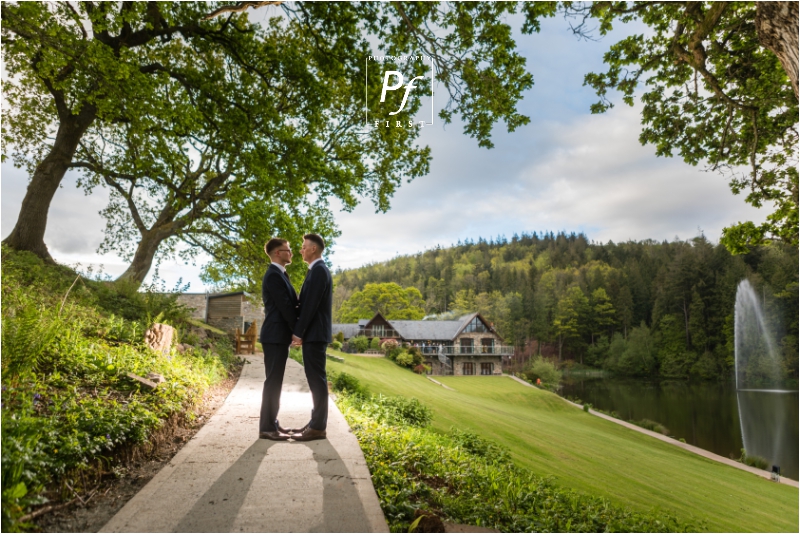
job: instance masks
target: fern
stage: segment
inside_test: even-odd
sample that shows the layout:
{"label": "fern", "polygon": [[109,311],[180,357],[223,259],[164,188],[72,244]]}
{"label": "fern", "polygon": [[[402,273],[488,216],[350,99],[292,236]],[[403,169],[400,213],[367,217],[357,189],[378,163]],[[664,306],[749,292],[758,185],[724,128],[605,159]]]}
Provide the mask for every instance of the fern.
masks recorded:
{"label": "fern", "polygon": [[38,309],[31,306],[20,308],[15,314],[4,317],[2,332],[2,358],[4,371],[14,375],[37,368],[47,348],[55,338],[61,326],[62,321],[54,314],[45,309]]}

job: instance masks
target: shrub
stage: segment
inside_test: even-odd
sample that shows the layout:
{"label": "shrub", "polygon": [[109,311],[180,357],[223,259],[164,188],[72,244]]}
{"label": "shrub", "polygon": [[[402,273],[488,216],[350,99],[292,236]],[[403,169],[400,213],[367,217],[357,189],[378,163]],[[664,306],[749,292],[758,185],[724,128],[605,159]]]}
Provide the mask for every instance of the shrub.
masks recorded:
{"label": "shrub", "polygon": [[342,343],[340,341],[336,340],[335,340],[331,343],[331,348],[335,349],[333,350],[341,351],[342,347]]}
{"label": "shrub", "polygon": [[661,424],[646,418],[638,421],[631,420],[630,422],[636,425],[649,430],[660,433],[664,435],[669,435],[670,432],[668,428]]}
{"label": "shrub", "polygon": [[557,385],[561,378],[562,374],[552,363],[544,359],[538,359],[531,364],[529,368],[525,373],[528,379],[534,383],[538,377],[544,383],[550,385]]}
{"label": "shrub", "polygon": [[375,350],[380,350],[381,346],[381,341],[379,337],[375,337],[371,339],[369,346],[370,349]]}
{"label": "shrub", "polygon": [[368,349],[369,345],[369,339],[364,336],[357,336],[350,339],[349,343],[356,353],[364,353]]}
{"label": "shrub", "polygon": [[399,366],[410,368],[414,365],[414,357],[410,353],[406,352],[402,352],[396,357],[395,361]]}
{"label": "shrub", "polygon": [[768,461],[762,457],[755,455],[748,455],[743,447],[741,450],[741,456],[739,461],[745,464],[759,469],[766,470],[769,466]]}
{"label": "shrub", "polygon": [[381,344],[381,352],[388,355],[389,351],[393,351],[398,349],[400,345],[395,339],[388,339]]}
{"label": "shrub", "polygon": [[386,357],[395,362],[397,356],[402,352],[400,345],[396,340],[391,339],[386,341],[382,344],[382,348]]}
{"label": "shrub", "polygon": [[412,365],[415,366],[419,365],[423,363],[423,357],[421,352],[419,348],[415,347],[408,348],[408,352],[412,357]]}
{"label": "shrub", "polygon": [[430,373],[431,369],[430,365],[420,364],[413,368],[414,372],[418,374],[425,374]]}
{"label": "shrub", "polygon": [[432,411],[415,398],[408,398],[400,396],[388,396],[344,395],[344,403],[368,415],[373,420],[388,424],[401,426],[424,427],[430,424],[433,416]]}
{"label": "shrub", "polygon": [[341,331],[339,331],[334,337],[335,340],[339,341],[339,343],[343,345],[345,341],[344,337],[344,333]]}
{"label": "shrub", "polygon": [[500,462],[502,463],[511,462],[511,458],[510,454],[506,448],[476,434],[468,431],[463,431],[455,427],[450,427],[451,437],[455,443],[471,454],[484,458],[491,462]]}
{"label": "shrub", "polygon": [[366,387],[362,385],[357,378],[345,372],[333,373],[335,372],[329,372],[328,377],[331,383],[331,387],[335,391],[344,393],[345,392],[355,395],[362,396],[368,395],[368,391]]}

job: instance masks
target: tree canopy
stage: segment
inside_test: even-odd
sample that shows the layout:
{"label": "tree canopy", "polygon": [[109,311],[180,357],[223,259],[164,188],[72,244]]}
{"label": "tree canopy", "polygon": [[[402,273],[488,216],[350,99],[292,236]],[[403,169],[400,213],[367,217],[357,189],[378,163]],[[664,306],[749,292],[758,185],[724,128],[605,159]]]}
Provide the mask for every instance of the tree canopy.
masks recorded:
{"label": "tree canopy", "polygon": [[337,292],[351,295],[369,285],[390,283],[417,288],[424,297],[423,312],[433,316],[452,311],[455,305],[481,313],[521,355],[538,353],[551,358],[563,357],[623,374],[672,377],[727,378],[733,371],[734,304],[738,284],[746,277],[756,288],[778,347],[787,379],[798,380],[798,256],[794,247],[781,243],[755,247],[746,254],[732,255],[724,246],[712,244],[701,235],[689,241],[660,242],[592,243],[582,234],[533,233],[460,243],[337,273],[333,276]]}
{"label": "tree canopy", "polygon": [[[533,84],[502,15],[516,10],[515,4],[451,4],[315,3],[281,4],[282,16],[262,27],[249,21],[247,14],[226,4],[198,2],[53,3],[2,4],[4,48],[10,81],[3,87],[11,108],[5,119],[5,145],[12,147],[15,162],[31,170],[31,182],[16,226],[5,242],[49,258],[43,239],[49,205],[67,169],[77,166],[87,172],[82,184],[90,190],[101,184],[112,189],[107,239],[102,250],[125,250],[134,258],[127,277],[141,279],[158,244],[167,241],[168,252],[178,238],[223,258],[222,264],[207,271],[207,276],[251,278],[249,271],[232,273],[231,255],[244,255],[244,245],[242,231],[259,225],[236,211],[241,206],[299,213],[310,221],[330,222],[324,198],[336,195],[350,210],[360,196],[371,197],[380,211],[388,208],[388,200],[401,181],[427,173],[428,148],[414,146],[415,129],[387,128],[359,137],[364,59],[375,52],[395,56],[427,52],[436,66],[435,76],[451,96],[440,116],[447,122],[457,115],[463,119],[466,133],[488,148],[492,125],[502,120],[511,131],[529,120],[515,110],[522,93]],[[406,109],[418,110],[420,96],[413,92]],[[130,254],[131,242],[138,240],[138,251]]]}
{"label": "tree canopy", "polygon": [[597,2],[588,4],[564,2],[564,13],[580,22],[572,27],[579,36],[591,37],[591,23],[598,22],[600,35],[608,34],[615,22],[641,21],[648,27],[648,33],[632,35],[612,45],[604,57],[608,71],[587,74],[584,83],[594,88],[602,99],[592,106],[592,112],[601,113],[614,106],[607,94],[611,90],[621,91],[623,102],[631,106],[638,95],[643,103],[641,143],[654,145],[658,156],[678,155],[690,165],[702,164],[729,177],[734,195],[747,191],[746,201],[755,207],[774,206],[765,223],[740,222],[725,229],[721,241],[734,253],[746,252],[748,246],[763,244],[766,239],[778,239],[798,247],[798,176],[797,172],[798,118],[798,8],[796,2]]}
{"label": "tree canopy", "polygon": [[395,283],[381,283],[379,284],[366,284],[363,289],[352,294],[342,305],[336,314],[337,320],[346,323],[356,323],[360,319],[371,319],[376,313],[380,313],[387,319],[421,320],[425,315],[422,305],[423,301],[422,295],[418,289],[414,287],[403,288]]}

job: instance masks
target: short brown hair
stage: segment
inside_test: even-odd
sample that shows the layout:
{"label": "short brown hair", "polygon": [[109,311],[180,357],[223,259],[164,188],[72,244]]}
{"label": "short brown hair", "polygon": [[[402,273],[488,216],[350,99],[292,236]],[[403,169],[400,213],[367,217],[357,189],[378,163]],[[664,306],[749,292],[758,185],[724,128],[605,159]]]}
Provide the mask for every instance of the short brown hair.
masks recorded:
{"label": "short brown hair", "polygon": [[306,234],[303,236],[305,240],[308,240],[315,244],[319,248],[320,252],[324,251],[325,245],[323,238],[317,234]]}
{"label": "short brown hair", "polygon": [[265,252],[269,257],[274,250],[283,245],[288,244],[288,241],[284,239],[275,237],[269,240],[265,245]]}

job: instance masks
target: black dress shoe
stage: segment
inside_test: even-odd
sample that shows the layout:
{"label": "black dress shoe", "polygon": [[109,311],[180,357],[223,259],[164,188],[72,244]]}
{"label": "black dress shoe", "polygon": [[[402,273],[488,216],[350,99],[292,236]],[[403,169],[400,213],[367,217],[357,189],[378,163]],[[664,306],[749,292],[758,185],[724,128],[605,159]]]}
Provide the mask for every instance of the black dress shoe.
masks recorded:
{"label": "black dress shoe", "polygon": [[259,439],[267,439],[275,441],[284,441],[289,439],[291,435],[278,431],[267,431],[259,433]]}
{"label": "black dress shoe", "polygon": [[312,428],[308,427],[301,433],[292,434],[291,438],[296,441],[309,441],[322,439],[326,439],[326,430],[316,430]]}

